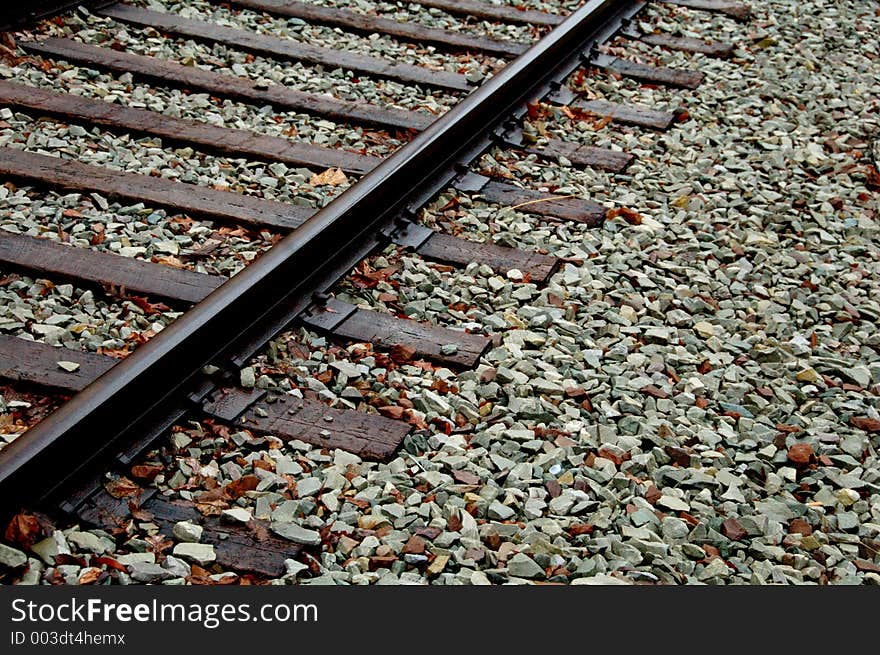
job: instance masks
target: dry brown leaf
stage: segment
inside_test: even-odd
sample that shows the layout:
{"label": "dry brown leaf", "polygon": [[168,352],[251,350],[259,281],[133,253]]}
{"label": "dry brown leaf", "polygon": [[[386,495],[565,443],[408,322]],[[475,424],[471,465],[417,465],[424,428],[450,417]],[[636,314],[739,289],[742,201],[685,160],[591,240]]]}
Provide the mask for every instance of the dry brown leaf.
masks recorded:
{"label": "dry brown leaf", "polygon": [[110,557],[101,556],[94,558],[93,562],[97,565],[102,565],[111,568],[120,572],[127,573],[127,568],[116,560]]}
{"label": "dry brown leaf", "polygon": [[141,491],[140,486],[123,476],[109,481],[105,484],[105,488],[109,494],[115,498],[119,499],[136,495]]}
{"label": "dry brown leaf", "polygon": [[184,264],[179,258],[172,256],[156,256],[152,258],[153,262],[179,269],[185,268]]}
{"label": "dry brown leaf", "polygon": [[132,466],[131,473],[134,478],[152,481],[158,474],[162,472],[163,468],[160,464],[141,464]]}
{"label": "dry brown leaf", "polygon": [[309,181],[312,186],[322,186],[326,185],[333,186],[338,186],[347,183],[348,179],[342,170],[337,168],[330,168],[319,174],[313,174]]}
{"label": "dry brown leaf", "polygon": [[398,364],[403,364],[411,360],[415,354],[415,349],[401,344],[396,344],[390,350],[390,355],[393,361]]}
{"label": "dry brown leaf", "polygon": [[642,216],[636,211],[626,207],[621,207],[607,210],[606,217],[609,221],[619,216],[623,218],[628,223],[631,225],[638,225],[642,223]]}
{"label": "dry brown leaf", "polygon": [[6,541],[24,548],[29,549],[42,535],[38,519],[31,514],[20,513],[13,517],[7,526],[4,535]]}
{"label": "dry brown leaf", "polygon": [[103,571],[99,568],[94,567],[83,570],[77,582],[81,585],[86,585],[91,584],[97,581],[101,575]]}
{"label": "dry brown leaf", "polygon": [[880,190],[880,171],[878,171],[878,168],[872,165],[868,165],[866,173],[867,181],[867,187],[870,189]]}
{"label": "dry brown leaf", "polygon": [[226,485],[225,489],[229,495],[236,499],[244,495],[246,492],[255,490],[260,482],[256,475],[245,475]]}

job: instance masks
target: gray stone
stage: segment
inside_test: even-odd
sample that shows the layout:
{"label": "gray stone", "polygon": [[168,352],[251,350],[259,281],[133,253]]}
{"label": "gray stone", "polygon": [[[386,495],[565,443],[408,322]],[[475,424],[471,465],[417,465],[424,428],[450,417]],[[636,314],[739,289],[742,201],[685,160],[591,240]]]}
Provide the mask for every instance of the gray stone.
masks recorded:
{"label": "gray stone", "polygon": [[137,563],[155,563],[156,558],[154,552],[148,552],[142,553],[138,552],[129,554],[116,555],[114,559],[121,564],[127,566]]}
{"label": "gray stone", "polygon": [[181,559],[168,554],[162,564],[162,567],[171,573],[174,577],[185,578],[191,574],[191,569],[190,565]]}
{"label": "gray stone", "polygon": [[252,520],[252,515],[250,511],[241,507],[235,507],[229,509],[223,510],[221,514],[222,519],[229,522],[234,523],[246,524]]}
{"label": "gray stone", "polygon": [[178,541],[196,543],[201,540],[203,532],[202,526],[188,521],[182,521],[175,524],[172,530],[173,535]]}
{"label": "gray stone", "polygon": [[299,498],[304,498],[310,496],[312,496],[320,490],[322,486],[322,481],[315,477],[306,477],[297,481],[297,494]]}
{"label": "gray stone", "polygon": [[154,563],[142,562],[136,562],[128,566],[129,574],[134,581],[145,583],[153,583],[158,582],[175,577],[172,573],[159,565]]}
{"label": "gray stone", "polygon": [[507,562],[508,572],[510,576],[530,579],[541,579],[545,577],[544,570],[530,557],[523,553],[517,553]]}
{"label": "gray stone", "polygon": [[497,520],[506,520],[514,516],[515,512],[513,509],[496,500],[489,505],[488,514],[489,518]]}
{"label": "gray stone", "polygon": [[709,581],[718,578],[726,578],[731,575],[731,571],[724,561],[716,557],[711,560],[705,567],[698,576],[699,581]]}
{"label": "gray stone", "polygon": [[56,531],[53,535],[36,543],[32,546],[31,550],[43,560],[43,562],[50,566],[55,565],[55,557],[60,554],[66,554],[70,553],[66,540],[60,531]]}
{"label": "gray stone", "polygon": [[838,529],[847,531],[855,529],[859,526],[858,515],[853,512],[841,512],[836,515],[837,519]]}
{"label": "gray stone", "polygon": [[175,545],[173,552],[174,555],[203,566],[213,563],[216,559],[213,545],[188,542],[182,542]]}
{"label": "gray stone", "polygon": [[321,544],[321,538],[318,532],[304,528],[295,523],[289,522],[285,523],[277,522],[272,522],[271,527],[272,531],[284,538],[296,543],[308,546],[316,546]]}
{"label": "gray stone", "polygon": [[256,376],[255,371],[253,367],[247,367],[240,370],[240,383],[243,388],[253,388],[256,384]]}
{"label": "gray stone", "polygon": [[17,549],[11,547],[4,544],[0,543],[0,565],[13,569],[21,567],[27,564],[28,559],[25,553]]}
{"label": "gray stone", "polygon": [[690,509],[690,505],[682,499],[676,496],[667,495],[663,495],[658,499],[657,504],[667,509],[675,511],[687,511]]}
{"label": "gray stone", "polygon": [[661,524],[662,531],[664,539],[675,541],[686,539],[691,529],[686,522],[680,519],[673,517],[665,517]]}
{"label": "gray stone", "polygon": [[100,537],[89,532],[79,532],[75,531],[67,534],[67,540],[75,545],[79,550],[83,550],[98,554],[102,554],[111,550],[114,546],[113,542],[105,538]]}
{"label": "gray stone", "polygon": [[284,563],[286,571],[286,576],[295,578],[304,571],[308,570],[308,566],[296,560],[290,559],[286,559]]}

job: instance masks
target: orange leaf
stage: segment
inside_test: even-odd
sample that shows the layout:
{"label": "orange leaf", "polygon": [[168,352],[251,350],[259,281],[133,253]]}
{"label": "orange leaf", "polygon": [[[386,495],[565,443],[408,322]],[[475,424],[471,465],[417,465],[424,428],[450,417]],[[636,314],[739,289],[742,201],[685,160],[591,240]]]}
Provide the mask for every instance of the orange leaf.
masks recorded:
{"label": "orange leaf", "polygon": [[79,584],[82,585],[92,584],[98,580],[102,573],[101,569],[94,567],[83,570],[78,580]]}
{"label": "orange leaf", "polygon": [[234,498],[242,497],[246,492],[255,490],[258,486],[259,480],[255,475],[245,475],[233,481],[226,485],[225,490]]}
{"label": "orange leaf", "polygon": [[338,186],[347,183],[348,179],[342,170],[337,168],[330,168],[319,174],[313,174],[310,179],[310,184],[313,186],[321,186],[325,185],[334,186]]}
{"label": "orange leaf", "polygon": [[626,207],[620,207],[618,208],[610,209],[606,214],[607,219],[611,220],[619,216],[623,218],[628,223],[631,225],[638,225],[642,223],[642,218],[640,214],[634,210]]}
{"label": "orange leaf", "polygon": [[105,488],[109,494],[115,498],[119,499],[136,495],[141,491],[140,486],[123,476],[109,481],[105,484]]}
{"label": "orange leaf", "polygon": [[13,517],[7,526],[4,535],[5,540],[25,548],[29,548],[38,540],[41,535],[41,530],[38,519],[31,514],[20,513]]}
{"label": "orange leaf", "polygon": [[398,364],[402,364],[411,360],[415,354],[415,350],[412,348],[401,344],[397,344],[391,348],[390,355],[393,361]]}
{"label": "orange leaf", "polygon": [[870,189],[875,189],[880,190],[880,172],[874,165],[869,165],[866,172],[867,180],[866,186]]}
{"label": "orange leaf", "polygon": [[154,464],[143,464],[132,466],[131,473],[134,478],[152,481],[163,469],[162,465]]}
{"label": "orange leaf", "polygon": [[163,312],[171,310],[168,306],[161,303],[150,303],[146,298],[137,296],[131,296],[127,299],[138,307],[148,315]]}
{"label": "orange leaf", "polygon": [[127,572],[127,568],[116,560],[109,557],[104,556],[100,557],[96,557],[93,561],[96,565],[103,565],[121,572]]}

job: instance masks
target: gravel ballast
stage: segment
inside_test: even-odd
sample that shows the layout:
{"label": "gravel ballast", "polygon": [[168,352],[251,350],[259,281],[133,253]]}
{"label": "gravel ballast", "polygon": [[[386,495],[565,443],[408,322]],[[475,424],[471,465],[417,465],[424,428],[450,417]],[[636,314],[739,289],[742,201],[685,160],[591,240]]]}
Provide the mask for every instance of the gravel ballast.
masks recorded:
{"label": "gravel ballast", "polygon": [[[548,222],[459,193],[445,192],[423,212],[422,222],[462,237],[543,250],[567,260],[543,289],[513,271],[444,267],[391,247],[361,265],[337,290],[338,298],[374,309],[494,336],[495,342],[474,370],[458,371],[358,344],[339,344],[299,328],[283,335],[247,369],[255,387],[408,420],[415,429],[390,463],[366,462],[351,454],[199,423],[182,426],[144,460],[162,466],[151,484],[173,498],[190,500],[251,474],[260,484],[223,509],[267,521],[273,533],[305,546],[304,554],[288,565],[278,584],[634,584],[880,584],[880,260],[877,180],[869,167],[871,147],[880,133],[880,17],[870,3],[815,1],[755,3],[751,23],[653,3],[642,20],[697,35],[736,41],[736,53],[729,61],[627,46],[628,53],[706,72],[704,85],[692,92],[651,89],[605,76],[575,76],[568,82],[605,98],[687,110],[667,133],[606,126],[552,109],[530,119],[530,129],[573,141],[618,145],[638,156],[624,175],[578,170],[500,149],[486,155],[479,166],[513,174],[522,185],[587,196],[615,210],[601,229]],[[20,582],[91,582],[90,566],[54,566],[51,554],[101,549],[118,560],[136,555],[126,573],[105,571],[106,582],[184,584],[190,576],[227,581],[208,548],[175,535],[153,560],[144,561],[150,521],[135,520],[121,536],[64,524],[30,549],[0,553]]]}

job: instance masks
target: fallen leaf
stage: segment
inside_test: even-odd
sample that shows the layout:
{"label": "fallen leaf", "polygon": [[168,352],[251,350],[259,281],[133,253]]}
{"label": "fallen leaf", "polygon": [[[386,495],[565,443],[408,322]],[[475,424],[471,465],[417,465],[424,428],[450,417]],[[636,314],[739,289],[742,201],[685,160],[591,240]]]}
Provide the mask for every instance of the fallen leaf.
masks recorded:
{"label": "fallen leaf", "polygon": [[42,535],[38,519],[32,515],[23,513],[19,513],[11,519],[5,530],[4,537],[7,542],[15,544],[28,550]]}
{"label": "fallen leaf", "polygon": [[131,472],[132,477],[149,481],[154,480],[157,475],[162,472],[163,468],[160,464],[140,464],[132,467]]}
{"label": "fallen leaf", "polygon": [[415,350],[410,347],[399,344],[394,346],[390,350],[390,355],[392,360],[396,363],[400,364],[405,363],[411,360],[415,354]]}
{"label": "fallen leaf", "polygon": [[174,546],[174,542],[168,539],[163,534],[159,534],[155,535],[149,535],[144,538],[148,543],[148,552],[153,552],[158,554]]}
{"label": "fallen leaf", "polygon": [[868,165],[866,173],[867,181],[866,185],[869,189],[873,189],[880,190],[880,172],[876,167],[872,165]]}
{"label": "fallen leaf", "polygon": [[231,496],[236,499],[244,495],[246,492],[255,490],[260,482],[256,475],[245,475],[227,484],[225,488],[229,494]]}
{"label": "fallen leaf", "polygon": [[127,574],[127,568],[116,560],[112,558],[104,556],[93,558],[93,563],[97,565],[102,565],[116,570]]}
{"label": "fallen leaf", "polygon": [[631,225],[640,225],[642,222],[642,216],[636,211],[626,207],[612,208],[606,212],[606,219],[611,220],[619,216],[623,218],[628,223]]}
{"label": "fallen leaf", "polygon": [[141,487],[131,480],[123,476],[118,477],[105,483],[105,488],[109,494],[115,498],[119,499],[136,495],[141,492]]}
{"label": "fallen leaf", "polygon": [[440,208],[439,212],[444,212],[458,209],[460,205],[460,200],[457,196],[453,196],[444,206]]}
{"label": "fallen leaf", "polygon": [[173,256],[166,256],[155,256],[151,258],[153,262],[179,269],[184,269],[185,267],[184,263],[178,258]]}
{"label": "fallen leaf", "polygon": [[97,581],[102,573],[102,569],[93,567],[84,570],[79,577],[78,582],[81,585],[86,585],[91,584]]}
{"label": "fallen leaf", "polygon": [[527,114],[530,121],[535,121],[539,119],[548,117],[550,114],[550,110],[537,99],[527,103]]}
{"label": "fallen leaf", "polygon": [[170,308],[166,305],[162,303],[150,303],[146,298],[137,296],[129,296],[127,299],[138,307],[148,315],[170,311]]}
{"label": "fallen leaf", "polygon": [[313,186],[322,186],[326,185],[333,186],[338,186],[347,183],[348,179],[342,170],[337,168],[330,168],[319,174],[313,174],[310,179],[310,184]]}

